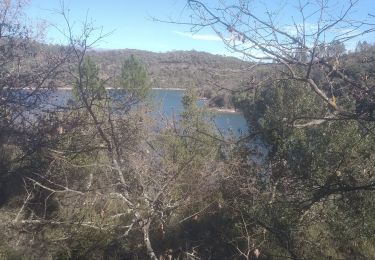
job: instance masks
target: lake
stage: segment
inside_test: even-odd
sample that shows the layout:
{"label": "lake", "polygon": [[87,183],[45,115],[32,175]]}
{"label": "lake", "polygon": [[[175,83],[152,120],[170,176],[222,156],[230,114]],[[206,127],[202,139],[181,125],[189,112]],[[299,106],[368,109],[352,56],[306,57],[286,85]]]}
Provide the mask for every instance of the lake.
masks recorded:
{"label": "lake", "polygon": [[[153,113],[154,117],[161,116],[169,120],[178,120],[179,116],[183,110],[182,99],[185,90],[173,89],[166,89],[152,88],[150,100],[156,108]],[[221,111],[213,109],[211,114],[213,123],[219,132],[228,137],[229,136],[239,137],[246,134],[248,131],[247,123],[242,113],[238,112]],[[65,106],[72,98],[72,94],[70,89],[60,89],[50,94],[44,107],[46,110],[60,106]],[[199,104],[203,106],[206,102],[200,100]]]}
{"label": "lake", "polygon": [[[183,111],[182,98],[184,94],[184,90],[170,89],[152,89],[151,95],[151,99],[158,109],[161,114],[167,118],[172,120],[173,118],[178,119],[178,115]],[[212,110],[213,123],[215,124],[217,129],[225,136],[233,135],[238,137],[246,134],[248,130],[247,123],[242,113],[238,112],[218,111]],[[201,105],[205,105],[205,101],[200,101],[199,104]]]}

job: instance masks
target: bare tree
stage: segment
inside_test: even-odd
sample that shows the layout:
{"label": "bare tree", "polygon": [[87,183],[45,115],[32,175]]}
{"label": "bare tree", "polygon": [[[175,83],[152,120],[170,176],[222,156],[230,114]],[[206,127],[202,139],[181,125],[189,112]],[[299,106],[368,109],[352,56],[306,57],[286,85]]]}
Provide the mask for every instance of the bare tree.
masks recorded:
{"label": "bare tree", "polygon": [[[190,15],[187,21],[167,21],[172,23],[190,26],[192,32],[198,33],[202,30],[211,30],[220,37],[229,50],[238,53],[251,62],[251,72],[254,76],[244,90],[246,92],[253,88],[264,92],[265,98],[259,101],[259,106],[274,106],[274,110],[268,110],[269,114],[284,115],[271,123],[270,129],[259,129],[273,133],[274,128],[280,129],[280,142],[276,141],[272,144],[281,146],[282,153],[272,157],[263,165],[253,165],[252,152],[248,146],[238,160],[229,161],[228,166],[234,165],[231,176],[224,182],[227,188],[230,205],[234,205],[233,216],[241,226],[238,239],[229,240],[241,256],[249,258],[255,250],[263,243],[262,248],[283,247],[283,255],[275,255],[275,257],[302,259],[304,254],[299,246],[304,243],[303,230],[310,226],[328,223],[330,218],[323,216],[325,210],[330,207],[333,200],[363,192],[363,199],[372,198],[374,187],[374,177],[367,174],[369,165],[360,161],[351,162],[351,154],[360,148],[361,140],[373,138],[372,124],[374,120],[375,87],[373,75],[360,77],[351,71],[348,59],[350,54],[345,54],[345,45],[373,35],[375,31],[373,16],[369,15],[362,20],[354,19],[352,15],[360,1],[348,1],[339,4],[335,1],[284,1],[285,6],[273,8],[259,1],[239,1],[234,2],[220,1],[214,3],[207,1],[187,0],[187,7]],[[321,178],[308,175],[316,173],[306,157],[297,162],[292,151],[302,151],[295,147],[283,147],[284,141],[288,136],[287,132],[307,131],[313,127],[318,133],[321,128],[337,133],[331,137],[329,145],[341,144],[343,153],[335,160],[324,157],[314,163],[331,165],[324,169]],[[358,141],[352,142],[340,136],[339,122],[343,123],[354,136],[357,122],[361,133]],[[296,101],[299,110],[308,110],[313,107],[320,111],[309,117],[303,117],[293,110],[292,100]],[[280,87],[284,104],[271,104],[281,100],[273,100],[269,92],[263,90],[274,88],[274,94]],[[356,174],[350,170],[350,177],[344,180],[342,176],[346,163],[360,169]],[[287,94],[281,90],[284,84],[292,85],[296,87]],[[256,73],[261,73],[268,68],[268,77],[257,77]],[[311,153],[323,155],[325,151],[311,148]],[[373,64],[364,56],[359,63]],[[308,93],[308,97],[298,96],[301,89]],[[255,105],[244,109],[257,109]],[[334,174],[330,173],[332,169],[339,170]],[[305,132],[306,136],[315,136],[311,133]],[[260,133],[251,133],[250,137],[255,136]],[[271,241],[277,241],[275,244],[266,244]],[[309,142],[315,147],[314,140]],[[318,246],[319,240],[313,242]],[[265,118],[255,118],[260,121]],[[342,203],[349,207],[353,205]],[[324,145],[318,146],[324,149]]]}
{"label": "bare tree", "polygon": [[[47,45],[39,44],[35,41],[41,38],[42,28],[31,28],[26,25],[25,18],[23,11],[26,1],[1,1],[0,6],[0,68],[1,72],[0,79],[0,135],[1,163],[0,178],[5,187],[0,187],[3,199],[7,199],[6,182],[20,180],[20,176],[24,174],[30,159],[41,146],[46,132],[52,131],[54,126],[47,127],[47,121],[42,112],[45,108],[48,94],[51,89],[55,88],[55,84],[61,74],[63,65],[67,60],[65,53],[58,51],[52,51]],[[12,153],[13,148],[18,149],[17,154]],[[8,191],[11,193],[18,188]]]}
{"label": "bare tree", "polygon": [[[215,144],[207,142],[203,135],[181,137],[177,127],[168,128],[159,133],[155,132],[153,122],[146,113],[148,108],[140,104],[150,88],[145,69],[132,57],[124,62],[122,71],[119,78],[102,79],[98,68],[90,57],[90,49],[106,35],[88,20],[84,21],[79,35],[73,34],[73,27],[63,6],[60,15],[66,20],[66,31],[61,30],[70,44],[65,48],[69,62],[64,68],[63,82],[72,88],[74,102],[56,115],[63,128],[59,136],[59,142],[49,143],[43,150],[43,158],[47,158],[48,167],[35,170],[32,175],[24,178],[26,191],[24,200],[13,220],[13,225],[46,226],[60,228],[69,237],[67,226],[95,230],[106,233],[115,233],[115,239],[126,239],[133,232],[141,232],[148,257],[155,259],[164,252],[155,252],[150,236],[152,232],[160,232],[162,238],[164,230],[159,228],[175,217],[177,212],[183,206],[198,204],[204,199],[204,192],[213,188],[218,177],[217,172],[221,167],[213,163],[217,157],[218,148]],[[55,208],[56,214],[51,214],[51,207],[54,203],[59,205]],[[206,153],[198,160],[197,155],[202,156],[202,151]],[[204,145],[209,148],[201,150]]]}
{"label": "bare tree", "polygon": [[[304,83],[322,99],[333,112],[326,117],[331,120],[336,119],[356,119],[373,121],[372,113],[365,113],[372,109],[374,101],[374,84],[373,79],[359,80],[346,72],[342,45],[358,40],[367,35],[373,35],[375,23],[371,14],[361,20],[353,19],[352,15],[360,1],[349,0],[339,4],[333,1],[304,1],[288,2],[272,8],[257,1],[239,1],[229,4],[224,1],[218,1],[217,5],[203,1],[188,0],[187,5],[191,13],[189,21],[168,21],[173,23],[191,26],[191,30],[196,33],[205,28],[211,29],[221,38],[228,49],[243,55],[244,58],[261,65],[265,63],[273,63],[272,67],[279,72],[271,76],[273,81],[288,79]],[[347,100],[360,104],[367,100],[367,107],[361,111],[344,107]],[[262,85],[262,82],[252,82],[252,86]],[[351,93],[347,96],[342,92]],[[255,74],[257,67],[253,67]],[[291,13],[286,16],[285,12]],[[345,98],[345,102],[340,101]]]}

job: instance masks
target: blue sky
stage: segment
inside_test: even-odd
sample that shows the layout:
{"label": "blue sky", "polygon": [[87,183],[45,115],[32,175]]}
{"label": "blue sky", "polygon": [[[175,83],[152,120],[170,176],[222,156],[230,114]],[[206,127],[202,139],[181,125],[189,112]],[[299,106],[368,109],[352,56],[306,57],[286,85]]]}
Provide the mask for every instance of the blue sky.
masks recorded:
{"label": "blue sky", "polygon": [[[139,0],[135,1],[105,0],[66,0],[64,5],[69,8],[71,21],[78,21],[85,19],[86,14],[92,19],[97,26],[102,26],[105,32],[112,32],[112,34],[99,43],[97,47],[101,48],[120,49],[128,48],[139,49],[161,52],[173,50],[196,50],[205,51],[217,54],[229,53],[225,48],[222,42],[210,32],[201,32],[201,34],[212,34],[210,37],[202,40],[190,38],[189,27],[164,23],[157,23],[152,21],[152,17],[167,19],[171,18],[182,19],[185,4],[185,0],[167,0],[157,1]],[[44,19],[56,25],[60,28],[64,28],[63,21],[58,15],[54,14],[52,10],[60,9],[60,0],[32,0],[26,12],[31,18]],[[51,27],[46,38],[48,42],[62,43],[63,41],[61,34]],[[79,22],[74,27],[79,28]]]}
{"label": "blue sky", "polygon": [[[181,25],[163,23],[159,23],[152,21],[152,17],[156,17],[162,19],[186,20],[189,11],[185,8],[186,0],[181,0],[65,0],[65,5],[69,10],[70,19],[75,22],[75,26],[78,30],[79,21],[85,20],[86,14],[94,21],[95,25],[103,27],[104,32],[113,32],[96,46],[97,48],[116,49],[122,49],[126,48],[139,49],[160,52],[175,50],[191,50],[193,49],[217,54],[234,55],[228,51],[220,40],[212,31],[206,30],[194,35],[190,33],[190,27]],[[52,11],[60,9],[60,0],[31,0],[29,5],[26,10],[27,15],[32,19],[46,20],[55,25],[60,29],[64,28],[63,21],[60,16]],[[375,14],[375,0],[361,0],[355,11],[352,15],[355,18],[363,18],[370,12]],[[52,26],[47,31],[46,41],[56,43],[64,43],[63,37]],[[290,8],[286,7],[280,21],[281,23],[285,19],[290,18],[293,14]],[[274,7],[282,4],[287,0],[268,0],[267,4]],[[208,4],[214,5],[218,0],[209,0]],[[338,11],[341,2],[337,0]],[[229,3],[233,1],[225,1]]]}

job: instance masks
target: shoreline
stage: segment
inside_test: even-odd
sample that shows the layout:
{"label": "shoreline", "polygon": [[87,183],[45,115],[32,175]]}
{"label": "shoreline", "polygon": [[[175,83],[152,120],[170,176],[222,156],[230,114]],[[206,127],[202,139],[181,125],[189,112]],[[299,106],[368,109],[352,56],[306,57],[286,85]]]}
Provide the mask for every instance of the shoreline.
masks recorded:
{"label": "shoreline", "polygon": [[224,108],[210,107],[208,108],[211,112],[212,111],[220,113],[236,114],[243,114],[242,112],[233,108],[234,109]]}
{"label": "shoreline", "polygon": [[[207,105],[208,110],[211,111],[218,113],[229,114],[243,114],[243,112],[234,108],[226,108],[212,107],[208,107]],[[179,88],[166,88],[154,87],[156,88],[152,88],[152,90],[171,90],[184,91],[187,89]],[[199,100],[204,101],[204,102],[209,100],[209,98],[203,97],[199,97]]]}
{"label": "shoreline", "polygon": [[[150,89],[153,90],[173,90],[184,91],[187,89],[179,88],[166,88],[154,87]],[[57,88],[55,89],[57,90],[72,90],[72,87],[59,87]],[[112,87],[111,87],[107,87],[104,89],[109,90],[116,89]]]}
{"label": "shoreline", "polygon": [[186,89],[182,88],[166,88],[154,87],[150,89],[153,90],[173,90],[182,91],[186,91]]}
{"label": "shoreline", "polygon": [[[212,107],[208,107],[208,110],[216,113],[231,114],[242,114],[244,113],[240,111],[235,109],[236,108],[226,108]],[[184,91],[187,89],[177,88],[167,88],[153,87],[155,88],[151,88],[151,90],[165,90],[180,91]],[[72,90],[72,87],[60,87],[55,89],[58,91],[59,90]],[[111,90],[115,88],[109,87],[107,87],[106,90]]]}

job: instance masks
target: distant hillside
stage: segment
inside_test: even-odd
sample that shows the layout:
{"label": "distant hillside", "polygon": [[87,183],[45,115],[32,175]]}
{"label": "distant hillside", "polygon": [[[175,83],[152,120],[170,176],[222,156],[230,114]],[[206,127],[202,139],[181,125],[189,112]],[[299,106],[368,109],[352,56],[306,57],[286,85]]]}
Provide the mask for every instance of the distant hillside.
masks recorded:
{"label": "distant hillside", "polygon": [[142,61],[147,69],[155,87],[168,88],[184,88],[197,87],[200,89],[208,89],[212,90],[215,85],[217,90],[219,87],[233,89],[238,87],[248,80],[249,76],[245,73],[252,64],[233,57],[228,57],[201,52],[193,51],[175,51],[164,53],[159,53],[137,50],[127,50],[90,51],[90,55],[98,64],[102,72],[108,76],[112,76],[116,73],[119,73],[122,62],[132,54]]}
{"label": "distant hillside", "polygon": [[[189,88],[194,87],[198,88],[201,95],[209,98],[209,106],[231,108],[233,108],[236,99],[230,91],[220,91],[223,90],[236,90],[245,89],[248,94],[256,90],[258,86],[266,86],[277,77],[281,77],[281,74],[284,68],[282,64],[278,63],[263,63],[256,67],[254,63],[244,61],[236,58],[210,54],[205,52],[191,51],[174,51],[163,53],[158,53],[140,50],[126,49],[122,50],[91,50],[88,54],[98,65],[103,78],[114,78],[120,74],[122,62],[133,55],[142,62],[146,68],[152,81],[152,87],[169,88]],[[364,81],[368,90],[364,92],[356,92],[350,93],[360,100],[372,100],[373,92],[375,88],[374,81],[375,69],[374,71],[375,50],[375,46],[369,45],[365,48],[359,49],[354,52],[350,52],[341,56],[339,66],[345,70],[345,74],[354,80]],[[35,47],[40,49],[40,56],[44,56],[46,51],[54,52],[65,51],[63,46],[37,44],[36,42]],[[334,93],[336,97],[343,95],[339,90],[344,88],[341,85],[345,83],[337,79],[333,84],[337,87],[337,93]],[[312,70],[312,75],[317,77],[315,80],[319,81],[321,67],[315,66]],[[332,91],[330,86],[323,87],[328,94]],[[326,57],[327,61],[332,62],[333,57]]]}

